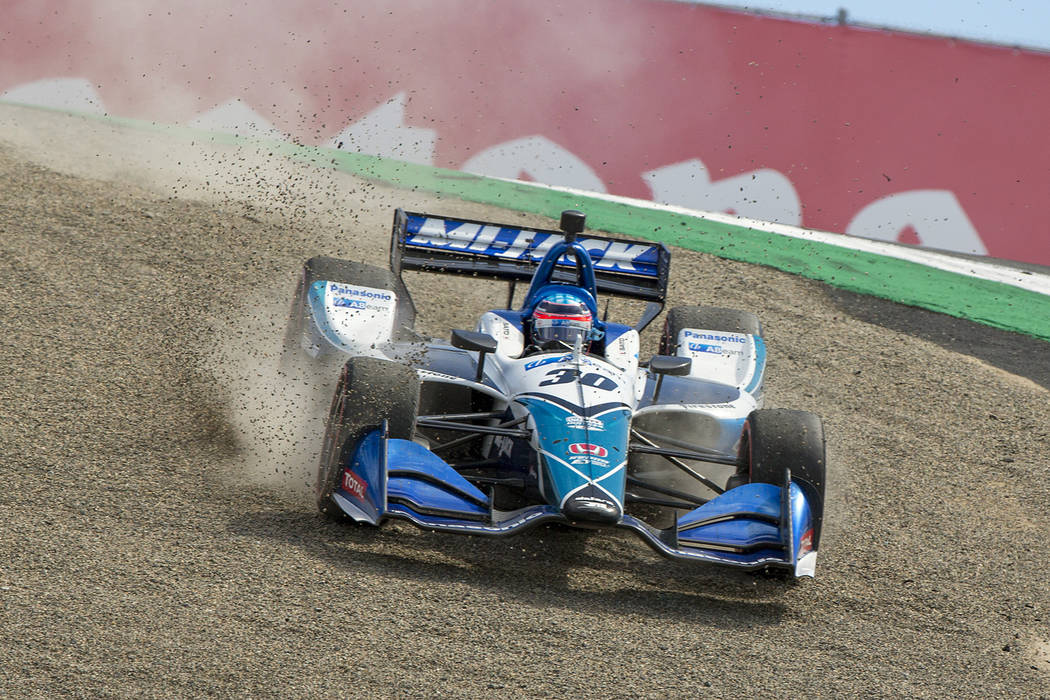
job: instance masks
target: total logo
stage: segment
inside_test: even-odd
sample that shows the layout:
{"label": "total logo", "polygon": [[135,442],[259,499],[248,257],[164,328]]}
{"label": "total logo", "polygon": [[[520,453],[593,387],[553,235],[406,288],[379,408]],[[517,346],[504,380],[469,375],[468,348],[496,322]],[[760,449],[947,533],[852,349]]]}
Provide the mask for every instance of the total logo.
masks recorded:
{"label": "total logo", "polygon": [[586,455],[603,458],[608,456],[608,450],[602,446],[588,443],[574,443],[569,446],[569,452],[575,455]]}
{"label": "total logo", "polygon": [[393,300],[393,295],[387,292],[380,290],[374,290],[335,283],[329,283],[329,290],[334,294],[349,297],[355,297],[372,300],[378,300],[389,301]]}
{"label": "total logo", "polygon": [[812,527],[811,529],[806,530],[800,539],[799,550],[799,555],[813,550],[813,535],[814,533]]}
{"label": "total logo", "polygon": [[343,489],[350,493],[355,498],[360,501],[365,501],[365,496],[366,486],[365,482],[358,477],[352,472],[348,470],[344,470],[342,484]]}

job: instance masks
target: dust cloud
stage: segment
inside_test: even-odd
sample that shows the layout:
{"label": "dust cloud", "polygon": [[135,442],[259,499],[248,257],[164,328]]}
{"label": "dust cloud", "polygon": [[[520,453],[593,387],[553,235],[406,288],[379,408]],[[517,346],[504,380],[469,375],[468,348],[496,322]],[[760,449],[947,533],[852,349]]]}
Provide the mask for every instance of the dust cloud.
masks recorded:
{"label": "dust cloud", "polygon": [[267,290],[249,298],[242,308],[248,312],[233,322],[238,326],[216,334],[217,342],[203,361],[225,396],[226,418],[234,433],[237,448],[233,466],[237,478],[246,478],[254,484],[279,490],[297,499],[306,498],[312,493],[328,409],[339,371],[338,364],[317,364],[302,360],[290,362],[283,352],[283,329],[288,317],[290,304],[275,290]]}

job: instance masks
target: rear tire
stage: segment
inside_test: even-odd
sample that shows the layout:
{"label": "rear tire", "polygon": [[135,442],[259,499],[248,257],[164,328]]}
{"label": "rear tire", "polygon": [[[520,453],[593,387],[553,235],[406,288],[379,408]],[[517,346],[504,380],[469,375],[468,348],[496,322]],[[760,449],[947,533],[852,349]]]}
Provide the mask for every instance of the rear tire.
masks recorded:
{"label": "rear tire", "polygon": [[744,483],[769,483],[784,487],[784,471],[789,468],[792,480],[797,481],[806,492],[812,505],[814,524],[814,549],[818,545],[823,520],[826,480],[826,452],[824,431],[821,419],[813,413],[787,409],[759,409],[752,412],[745,423],[740,445],[738,474],[731,477],[730,483],[734,486]]}
{"label": "rear tire", "polygon": [[367,357],[354,357],[347,362],[340,377],[330,408],[315,488],[316,502],[322,514],[336,521],[351,520],[332,499],[332,494],[341,484],[343,468],[362,438],[387,420],[389,438],[412,439],[417,415],[420,387],[418,376],[413,368],[391,361]]}
{"label": "rear tire", "polygon": [[678,340],[681,330],[689,328],[712,331],[753,334],[752,335],[762,336],[762,328],[759,319],[752,313],[746,311],[715,307],[691,306],[681,306],[670,309],[666,317],[660,347],[660,354],[675,355],[679,347]]}

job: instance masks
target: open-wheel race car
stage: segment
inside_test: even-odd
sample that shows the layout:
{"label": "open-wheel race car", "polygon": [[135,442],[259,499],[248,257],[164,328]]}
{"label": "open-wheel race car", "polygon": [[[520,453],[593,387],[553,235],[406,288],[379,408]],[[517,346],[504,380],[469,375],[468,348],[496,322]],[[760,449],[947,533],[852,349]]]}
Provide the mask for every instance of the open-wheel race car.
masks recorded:
{"label": "open-wheel race car", "polygon": [[[329,517],[376,525],[395,517],[433,531],[504,536],[542,524],[631,530],[663,556],[753,570],[782,569],[800,576],[813,576],[824,512],[825,450],[821,419],[804,411],[761,408],[766,349],[759,320],[749,312],[705,306],[677,306],[666,313],[658,355],[639,361],[639,334],[664,310],[671,252],[660,244],[585,234],[582,212],[562,212],[560,232],[395,211],[389,269],[324,256],[306,261],[294,300],[285,343],[286,359],[341,366],[327,421],[316,485],[317,506]],[[416,310],[402,276],[403,269],[508,281],[507,308],[485,311],[473,330],[452,330],[448,341],[421,338],[413,329]],[[644,301],[640,320],[632,326],[599,317],[599,294]],[[517,284],[528,284],[521,304],[513,303]]]}

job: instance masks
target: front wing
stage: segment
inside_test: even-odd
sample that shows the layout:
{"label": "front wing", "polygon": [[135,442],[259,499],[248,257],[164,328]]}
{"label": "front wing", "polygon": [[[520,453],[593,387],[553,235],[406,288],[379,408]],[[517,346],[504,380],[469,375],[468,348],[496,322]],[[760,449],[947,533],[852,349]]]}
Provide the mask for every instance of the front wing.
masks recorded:
{"label": "front wing", "polygon": [[[405,520],[423,529],[453,533],[496,536],[511,535],[543,523],[574,523],[552,505],[534,505],[513,511],[494,510],[492,498],[473,485],[440,458],[414,441],[388,438],[385,425],[364,437],[344,467],[340,486],[333,494],[334,501],[354,520],[379,526],[387,517]],[[675,525],[662,530],[626,513],[615,527],[631,530],[658,552],[670,558],[697,561],[743,569],[777,568],[791,570],[796,577],[814,576],[816,557],[812,512],[807,494],[785,473],[786,488],[762,483],[741,485],[678,517]]]}

